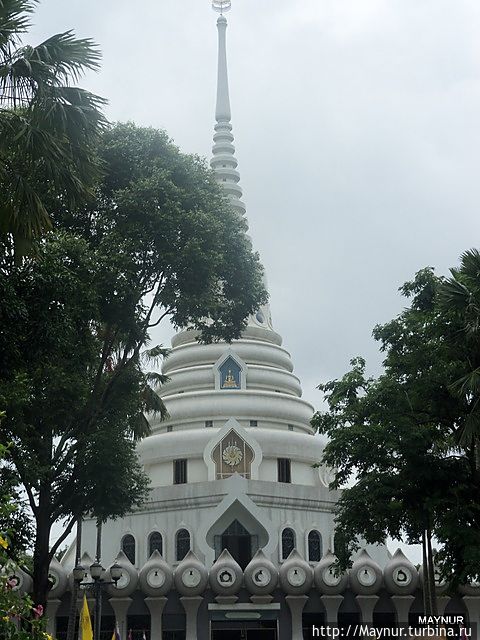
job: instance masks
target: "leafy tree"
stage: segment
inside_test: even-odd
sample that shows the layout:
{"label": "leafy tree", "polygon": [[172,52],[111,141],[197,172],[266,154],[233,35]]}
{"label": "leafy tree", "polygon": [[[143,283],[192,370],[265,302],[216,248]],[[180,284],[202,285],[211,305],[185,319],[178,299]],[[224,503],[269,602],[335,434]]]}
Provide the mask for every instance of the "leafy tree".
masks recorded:
{"label": "leafy tree", "polygon": [[[447,576],[454,572],[454,582],[464,581],[476,574],[480,565],[480,522],[479,485],[475,476],[470,449],[459,446],[459,434],[463,429],[468,409],[465,399],[451,393],[451,383],[458,378],[463,367],[462,354],[453,349],[452,340],[458,332],[458,324],[447,323],[437,301],[437,291],[441,283],[430,268],[417,273],[413,282],[407,283],[400,290],[412,303],[395,319],[373,331],[385,354],[384,373],[377,378],[365,377],[365,360],[358,358],[352,361],[352,370],[341,378],[319,386],[326,396],[329,410],[315,414],[313,425],[330,437],[322,460],[336,470],[332,488],[345,487],[338,505],[336,520],[344,545],[338,550],[342,566],[348,565],[351,552],[358,547],[357,537],[361,536],[369,543],[382,543],[387,536],[397,538],[406,537],[409,543],[422,543],[424,548],[426,585],[426,611],[434,611],[432,536],[443,545],[436,559]],[[355,477],[353,486],[346,486],[353,473]]]}
{"label": "leafy tree", "polygon": [[474,465],[477,473],[480,477],[480,252],[475,248],[462,253],[459,268],[451,269],[451,277],[445,280],[439,288],[439,302],[442,313],[449,325],[459,327],[457,331],[450,332],[449,340],[452,345],[452,351],[462,354],[462,374],[450,385],[450,390],[462,400],[468,408],[468,414],[458,434],[459,444],[468,447],[474,457]]}
{"label": "leafy tree", "polygon": [[[52,640],[44,631],[44,626],[40,618],[41,610],[35,609],[30,598],[15,591],[15,582],[10,576],[11,562],[8,555],[13,528],[4,525],[5,522],[11,522],[12,514],[16,511],[12,495],[8,493],[8,489],[3,483],[0,487],[0,523],[0,637],[4,640]],[[5,447],[0,446],[0,464],[6,454]],[[0,422],[4,415],[0,411]]]}
{"label": "leafy tree", "polygon": [[32,239],[52,228],[45,193],[46,184],[50,193],[70,205],[83,200],[89,195],[100,172],[100,166],[94,152],[95,140],[106,122],[100,110],[105,101],[89,92],[71,85],[86,69],[98,69],[100,54],[91,39],[78,39],[69,31],[54,35],[36,46],[21,46],[21,38],[28,30],[30,17],[37,0],[1,0],[0,5],[0,235],[12,234],[17,257],[22,255],[31,245]]}
{"label": "leafy tree", "polygon": [[[199,158],[182,155],[163,132],[121,124],[105,133],[98,153],[105,165],[105,178],[98,188],[95,201],[81,209],[57,206],[54,215],[56,231],[48,233],[36,246],[36,256],[16,265],[7,246],[0,263],[0,402],[7,414],[0,440],[12,443],[11,458],[14,470],[29,499],[35,522],[34,576],[34,602],[45,605],[49,563],[79,516],[89,511],[100,521],[126,513],[144,500],[146,480],[136,461],[134,440],[149,433],[146,412],[166,413],[154,387],[165,379],[158,373],[145,374],[145,359],[162,358],[166,352],[160,347],[147,348],[150,329],[169,316],[176,326],[190,326],[199,330],[199,337],[205,341],[221,338],[229,340],[239,335],[248,317],[267,298],[261,282],[262,270],[245,232],[247,223],[232,212],[210,172]],[[48,541],[52,524],[58,520],[66,519],[65,532],[50,549]]]}

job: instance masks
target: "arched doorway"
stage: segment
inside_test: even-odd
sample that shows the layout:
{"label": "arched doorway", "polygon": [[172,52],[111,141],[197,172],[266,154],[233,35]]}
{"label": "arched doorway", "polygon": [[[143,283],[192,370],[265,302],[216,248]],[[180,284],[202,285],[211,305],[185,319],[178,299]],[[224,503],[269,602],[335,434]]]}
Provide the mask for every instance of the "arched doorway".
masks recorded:
{"label": "arched doorway", "polygon": [[218,557],[224,549],[227,549],[232,556],[243,570],[247,566],[251,559],[258,549],[258,535],[252,535],[236,518],[221,534],[214,537],[216,557]]}

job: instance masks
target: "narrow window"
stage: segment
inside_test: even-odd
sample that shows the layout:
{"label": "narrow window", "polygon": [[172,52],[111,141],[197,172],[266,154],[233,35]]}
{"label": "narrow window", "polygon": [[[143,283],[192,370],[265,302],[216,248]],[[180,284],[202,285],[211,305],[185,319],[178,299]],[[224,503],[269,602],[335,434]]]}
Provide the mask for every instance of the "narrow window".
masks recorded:
{"label": "narrow window", "polygon": [[173,429],[172,425],[168,425],[167,428],[167,432],[172,432],[173,430]]}
{"label": "narrow window", "polygon": [[183,560],[185,556],[186,556],[190,549],[190,536],[189,532],[185,529],[181,529],[177,532],[176,539],[176,560],[179,561]]}
{"label": "narrow window", "polygon": [[135,549],[135,540],[133,536],[127,533],[122,539],[121,544],[121,548],[124,553],[130,562],[135,565],[136,556]]}
{"label": "narrow window", "polygon": [[322,542],[320,533],[315,530],[309,531],[308,540],[308,558],[310,562],[316,562],[320,561],[322,554]]}
{"label": "narrow window", "polygon": [[282,560],[286,560],[295,547],[295,532],[290,528],[285,528],[282,532],[281,546],[281,550]]}
{"label": "narrow window", "polygon": [[163,554],[163,542],[162,535],[158,532],[154,532],[150,534],[148,541],[149,556],[151,556],[154,551],[157,551],[161,554]]}
{"label": "narrow window", "polygon": [[183,484],[187,482],[187,459],[178,459],[173,461],[174,467],[174,484]]}
{"label": "narrow window", "polygon": [[256,420],[250,420],[250,427],[257,427],[258,425],[258,421]]}
{"label": "narrow window", "polygon": [[294,426],[291,424],[288,425],[288,430],[291,431],[295,430],[294,429]]}
{"label": "narrow window", "polygon": [[211,420],[206,420],[205,423],[205,427],[208,428],[214,427],[213,426],[213,421]]}
{"label": "narrow window", "polygon": [[291,482],[291,463],[290,459],[284,458],[280,458],[277,460],[278,476],[278,482],[289,483]]}

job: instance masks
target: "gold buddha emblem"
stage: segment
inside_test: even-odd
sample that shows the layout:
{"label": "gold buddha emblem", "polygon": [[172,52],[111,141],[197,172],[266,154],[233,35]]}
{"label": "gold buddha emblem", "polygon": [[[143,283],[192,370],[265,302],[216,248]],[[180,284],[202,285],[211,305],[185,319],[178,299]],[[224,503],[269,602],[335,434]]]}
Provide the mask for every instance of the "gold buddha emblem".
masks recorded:
{"label": "gold buddha emblem", "polygon": [[222,386],[222,388],[238,388],[238,385],[232,373],[231,369],[229,369]]}

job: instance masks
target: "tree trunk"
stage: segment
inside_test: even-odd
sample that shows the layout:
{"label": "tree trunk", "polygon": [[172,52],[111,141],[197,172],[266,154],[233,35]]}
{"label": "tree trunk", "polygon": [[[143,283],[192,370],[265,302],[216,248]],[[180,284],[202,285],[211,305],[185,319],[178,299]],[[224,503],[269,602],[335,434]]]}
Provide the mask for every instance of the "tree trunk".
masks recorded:
{"label": "tree trunk", "polygon": [[432,536],[430,526],[427,529],[427,536],[426,534],[427,542],[428,568],[428,579],[430,588],[431,600],[431,611],[432,615],[437,616],[437,604],[435,582],[435,578],[434,559],[432,547]]}
{"label": "tree trunk", "polygon": [[[77,614],[77,607],[78,591],[79,589],[78,584],[74,579],[71,595],[68,623],[66,640],[74,640]],[[77,521],[76,536],[76,543],[75,566],[80,565],[81,555],[82,520],[81,516]]]}
{"label": "tree trunk", "polygon": [[423,578],[423,586],[422,590],[423,596],[423,607],[425,615],[432,615],[431,601],[430,588],[429,571],[427,553],[427,547],[426,532],[424,529],[422,532],[422,556]]}
{"label": "tree trunk", "polygon": [[36,605],[42,605],[44,612],[46,609],[47,597],[49,589],[49,566],[50,562],[49,553],[50,524],[49,517],[40,511],[36,519],[37,525],[37,529],[34,549],[33,564],[33,600]]}
{"label": "tree trunk", "polygon": [[38,510],[36,514],[36,531],[33,560],[33,600],[35,605],[41,605],[45,613],[46,608],[48,592],[50,588],[49,577],[50,553],[50,537],[51,529],[50,506],[50,488],[46,483],[42,483],[39,494],[38,506]]}

